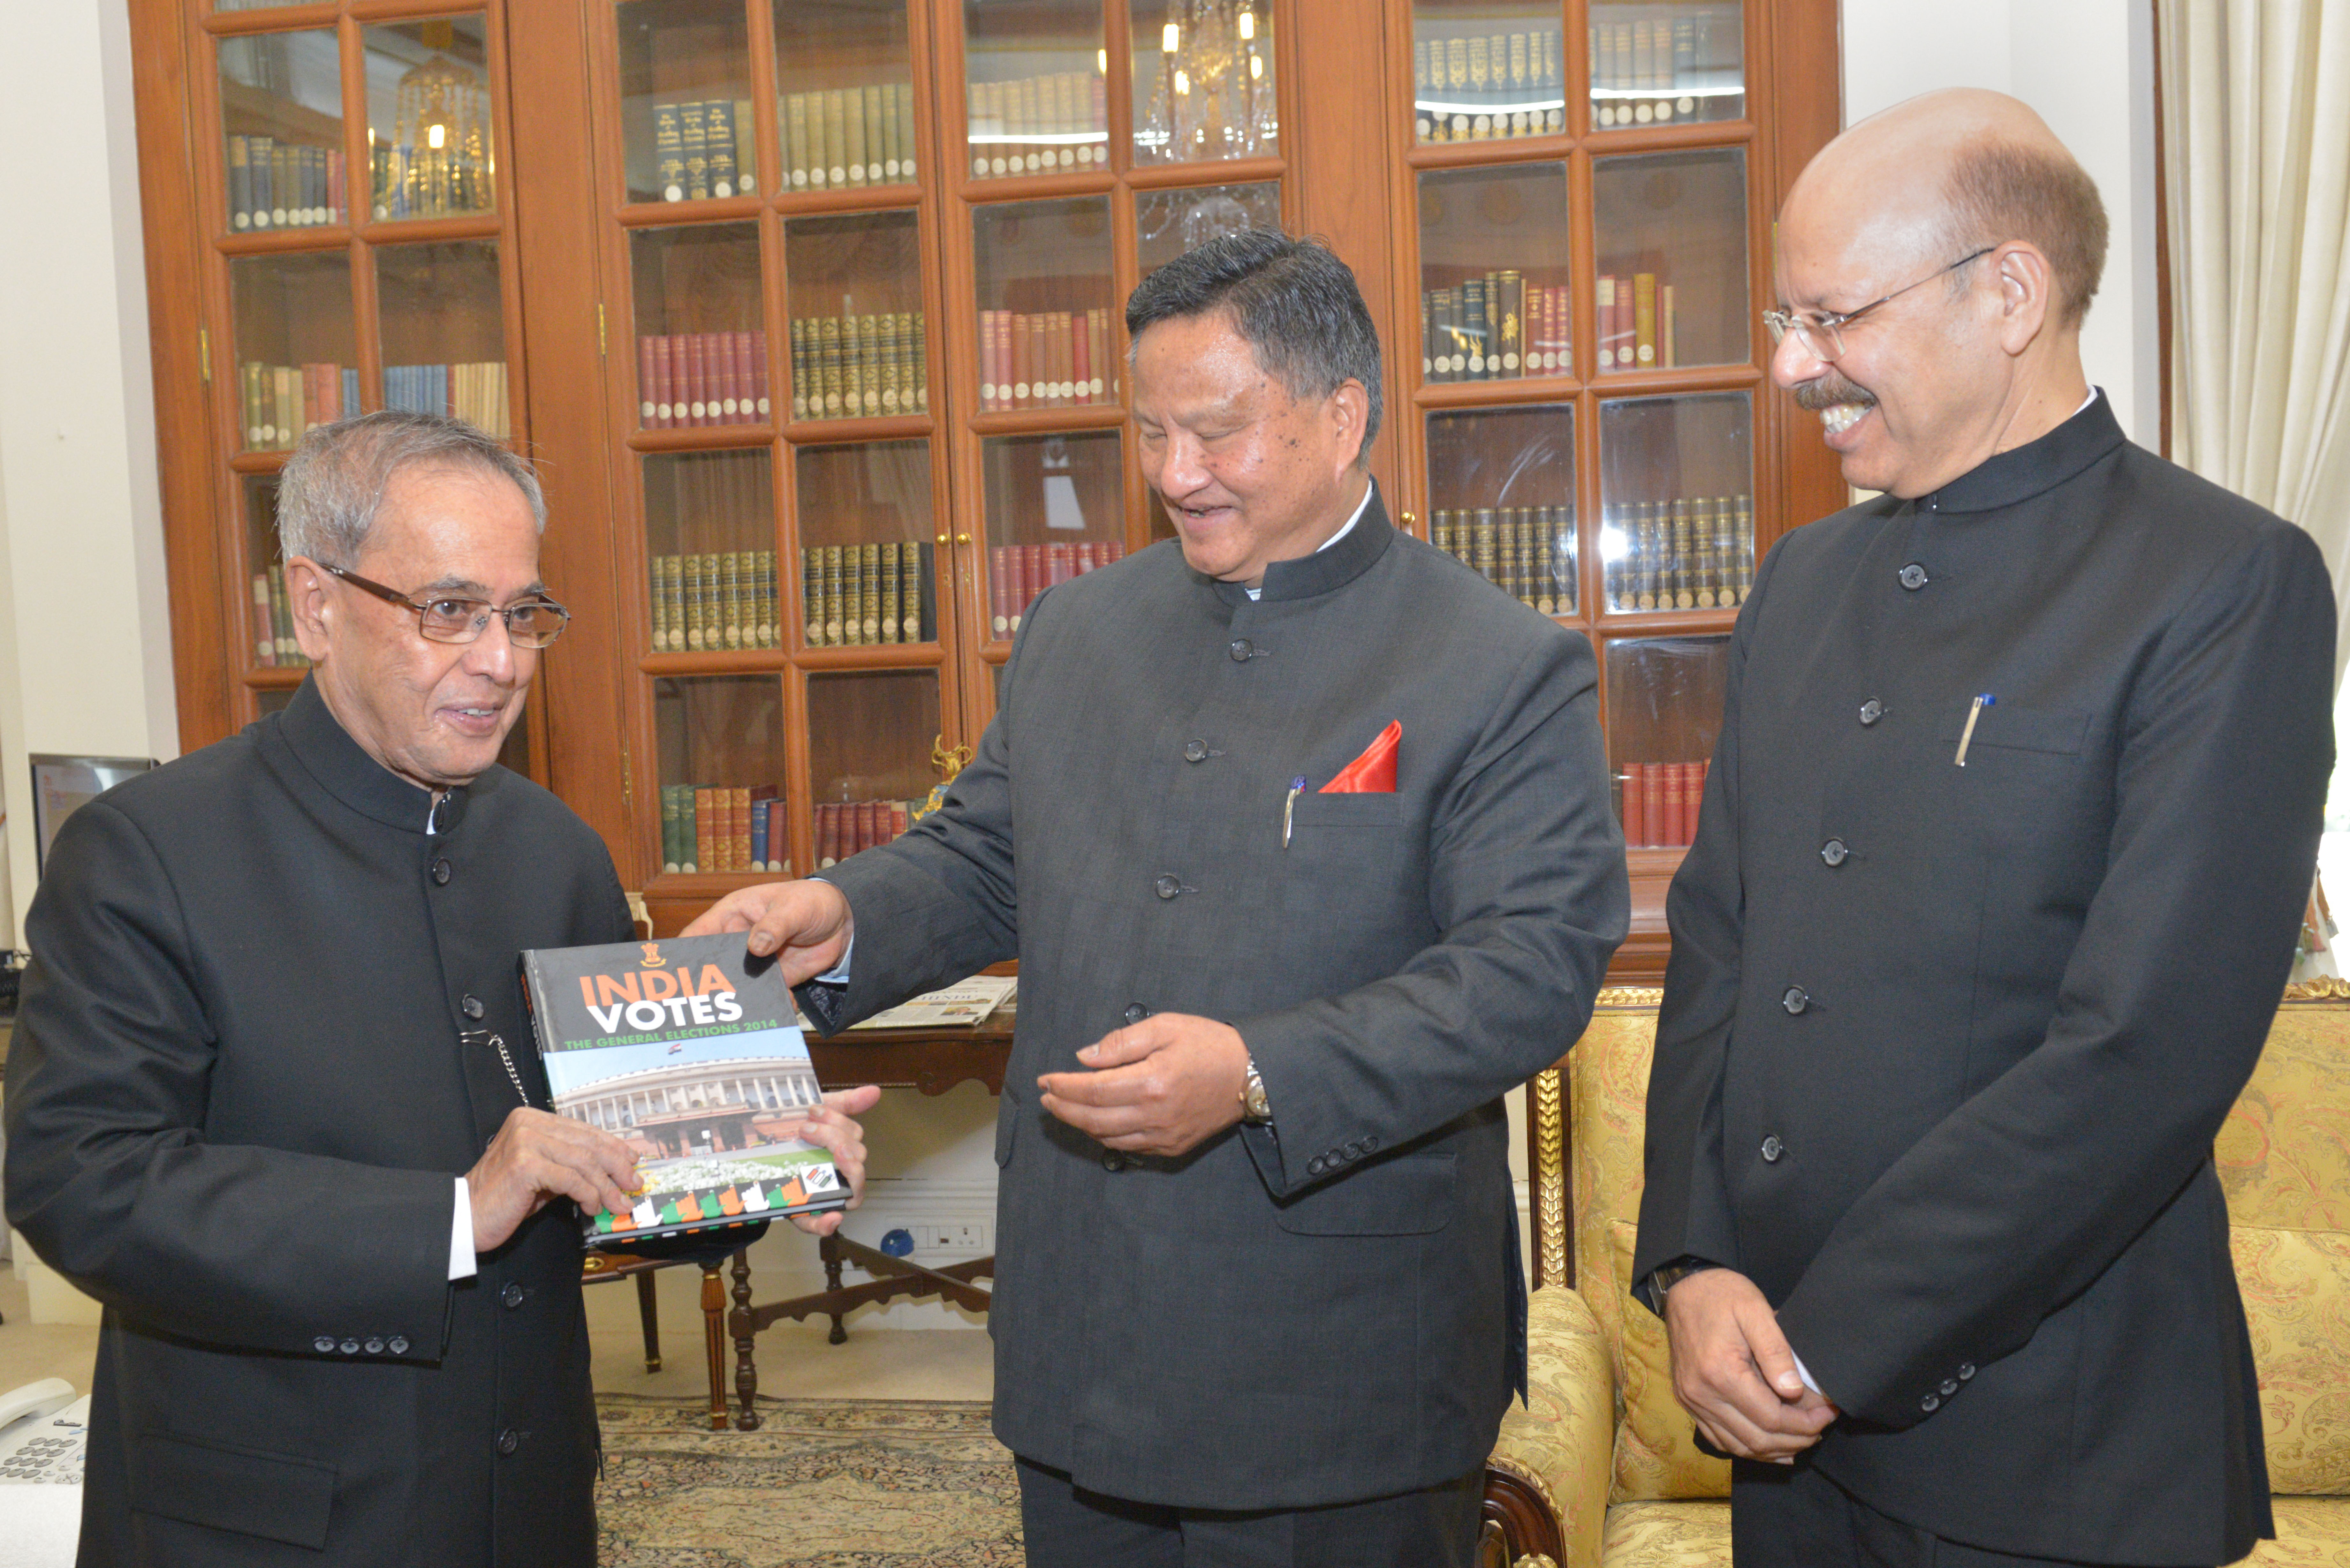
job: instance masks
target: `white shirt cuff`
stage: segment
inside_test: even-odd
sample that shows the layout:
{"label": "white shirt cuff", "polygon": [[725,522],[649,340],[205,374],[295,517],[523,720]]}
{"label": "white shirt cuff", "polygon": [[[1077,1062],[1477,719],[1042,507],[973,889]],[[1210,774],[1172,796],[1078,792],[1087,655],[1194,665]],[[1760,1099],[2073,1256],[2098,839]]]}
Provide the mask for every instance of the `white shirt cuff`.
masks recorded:
{"label": "white shirt cuff", "polygon": [[810,983],[835,985],[846,985],[849,983],[851,961],[853,958],[854,937],[853,932],[838,961],[828,972],[814,977]]}
{"label": "white shirt cuff", "polygon": [[1790,1347],[1790,1355],[1794,1361],[1795,1368],[1805,1388],[1814,1395],[1825,1398],[1825,1394],[1816,1383],[1799,1355]]}
{"label": "white shirt cuff", "polygon": [[454,1179],[455,1199],[448,1262],[448,1279],[452,1282],[475,1276],[478,1267],[474,1246],[468,1182],[463,1176]]}

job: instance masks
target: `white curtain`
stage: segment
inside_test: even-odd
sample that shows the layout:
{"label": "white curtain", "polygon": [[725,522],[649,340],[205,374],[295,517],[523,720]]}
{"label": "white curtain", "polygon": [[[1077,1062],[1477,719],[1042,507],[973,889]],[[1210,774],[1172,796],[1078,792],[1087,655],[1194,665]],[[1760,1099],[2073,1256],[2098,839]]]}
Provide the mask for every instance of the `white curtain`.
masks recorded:
{"label": "white curtain", "polygon": [[2171,308],[2171,458],[2306,528],[2324,549],[2345,618],[2337,634],[2337,682],[2350,653],[2350,0],[2158,0]]}

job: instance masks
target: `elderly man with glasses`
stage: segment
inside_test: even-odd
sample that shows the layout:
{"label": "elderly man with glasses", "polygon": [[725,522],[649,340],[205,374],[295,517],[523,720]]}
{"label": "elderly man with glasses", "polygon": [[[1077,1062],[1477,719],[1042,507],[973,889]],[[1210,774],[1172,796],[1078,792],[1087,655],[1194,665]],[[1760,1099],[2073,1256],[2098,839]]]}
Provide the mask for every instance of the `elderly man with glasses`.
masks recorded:
{"label": "elderly man with glasses", "polygon": [[1957,90],[1911,101],[1851,128],[1799,177],[1779,220],[1773,378],[1819,420],[1850,484],[1885,493],[1785,536],[1764,564],[1733,634],[1722,728],[1695,840],[1668,898],[1673,949],[1658,1029],[1635,1282],[1669,1329],[1676,1389],[1705,1443],[1732,1455],[1734,1546],[1740,1566],[2008,1568],[2041,1563],[2209,1565],[2237,1560],[2270,1528],[2258,1389],[2212,1159],[2213,1137],[2255,1063],[2292,961],[2332,762],[2333,597],[2320,552],[2302,531],[2131,444],[2083,372],[2078,331],[2102,268],[2106,224],[2095,186],[2035,114],[1999,94]]}
{"label": "elderly man with glasses", "polygon": [[[180,1567],[287,1562],[572,1566],[595,1561],[596,1436],[575,1203],[621,1208],[636,1180],[632,1150],[608,1133],[552,1115],[516,977],[517,950],[629,940],[629,912],[602,841],[551,794],[495,764],[543,651],[568,619],[538,579],[544,504],[530,465],[464,424],[385,411],[311,431],[283,473],[278,517],[293,627],[313,670],[285,711],[98,798],[64,824],[26,924],[32,953],[5,1082],[7,1215],[47,1262],[105,1304],[93,1396],[81,1562]],[[813,1112],[806,1129],[860,1183],[865,1089]]]}

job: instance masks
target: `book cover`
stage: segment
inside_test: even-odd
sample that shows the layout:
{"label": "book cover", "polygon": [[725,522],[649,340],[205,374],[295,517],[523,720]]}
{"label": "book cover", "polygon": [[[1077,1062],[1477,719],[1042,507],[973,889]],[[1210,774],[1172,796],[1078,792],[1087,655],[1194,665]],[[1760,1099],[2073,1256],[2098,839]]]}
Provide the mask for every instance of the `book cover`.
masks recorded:
{"label": "book cover", "polygon": [[908,543],[904,547],[919,564],[916,577],[916,609],[908,616],[909,641],[935,642],[938,639],[935,614],[934,564],[933,543],[926,541]]}
{"label": "book cover", "polygon": [[785,97],[785,142],[784,146],[785,182],[789,189],[805,190],[809,184],[808,120],[806,93],[792,93]]}
{"label": "book cover", "polygon": [[791,999],[773,959],[753,959],[738,934],[525,952],[521,961],[534,1026],[557,1114],[612,1132],[637,1149],[644,1192],[632,1211],[582,1214],[582,1238],[591,1245],[717,1229],[753,1220],[841,1208],[849,1196],[827,1152],[795,1136],[805,1114],[823,1098]]}
{"label": "book cover", "polygon": [[854,186],[868,183],[868,130],[872,128],[866,110],[867,97],[862,88],[843,88],[843,138],[842,160],[848,183]]}
{"label": "book cover", "polygon": [[663,200],[669,202],[681,201],[685,195],[685,171],[682,144],[682,130],[679,106],[668,102],[654,107],[654,149],[656,179]]}
{"label": "book cover", "polygon": [[910,82],[896,84],[893,89],[900,158],[899,175],[904,181],[910,182],[918,177],[913,91]]}
{"label": "book cover", "polygon": [[713,99],[702,105],[704,149],[711,196],[723,199],[733,195],[737,187],[736,137],[733,99]]}
{"label": "book cover", "polygon": [[1641,846],[1648,843],[1644,790],[1647,764],[1627,762],[1624,769],[1621,793],[1623,834],[1628,846]]}

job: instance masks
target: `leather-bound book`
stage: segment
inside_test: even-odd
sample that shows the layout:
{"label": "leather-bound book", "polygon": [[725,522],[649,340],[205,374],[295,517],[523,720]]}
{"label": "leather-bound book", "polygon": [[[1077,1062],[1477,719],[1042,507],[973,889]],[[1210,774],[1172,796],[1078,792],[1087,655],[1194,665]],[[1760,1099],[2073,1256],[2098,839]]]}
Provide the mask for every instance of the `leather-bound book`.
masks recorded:
{"label": "leather-bound book", "polygon": [[903,623],[900,602],[901,587],[899,548],[895,541],[879,546],[879,640],[886,644],[899,644]]}
{"label": "leather-bound book", "polygon": [[879,545],[867,544],[858,547],[861,592],[859,600],[861,641],[868,646],[881,642],[881,598],[882,578]]}
{"label": "leather-bound book", "polygon": [[703,104],[705,152],[709,192],[713,198],[730,198],[738,191],[734,118],[732,99],[713,99]]}
{"label": "leather-bound book", "polygon": [[1525,290],[1523,275],[1515,270],[1503,270],[1495,275],[1499,296],[1498,322],[1499,369],[1489,373],[1503,377],[1518,377],[1523,373]]}
{"label": "leather-bound book", "polygon": [[1634,354],[1636,366],[1640,369],[1655,368],[1658,360],[1658,316],[1657,276],[1652,273],[1638,273],[1633,278],[1634,306]]}
{"label": "leather-bound book", "polygon": [[1629,763],[1624,765],[1621,791],[1623,833],[1627,846],[1643,846],[1648,843],[1645,796],[1647,764]]}

